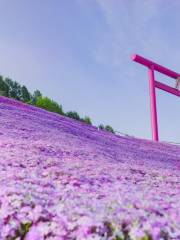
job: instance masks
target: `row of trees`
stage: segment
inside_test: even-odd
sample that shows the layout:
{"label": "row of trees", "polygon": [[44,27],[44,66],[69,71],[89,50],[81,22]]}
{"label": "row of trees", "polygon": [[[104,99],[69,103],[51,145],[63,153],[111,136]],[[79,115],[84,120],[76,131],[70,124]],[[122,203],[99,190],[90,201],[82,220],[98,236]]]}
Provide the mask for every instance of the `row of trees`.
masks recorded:
{"label": "row of trees", "polygon": [[20,100],[24,102],[29,102],[32,98],[31,94],[29,92],[25,86],[24,85],[22,86],[17,82],[12,80],[8,78],[3,79],[2,75],[1,77],[0,75],[0,95],[1,95],[17,99],[18,100]]}
{"label": "row of trees", "polygon": [[[76,111],[70,111],[65,113],[62,106],[53,100],[47,97],[44,97],[40,91],[39,90],[35,90],[32,95],[25,85],[21,86],[18,82],[14,81],[9,78],[4,78],[0,75],[0,95],[16,99],[26,103],[28,103],[47,110],[53,112],[55,112],[61,115],[63,115],[76,120],[84,122],[88,124],[92,125],[92,121],[91,121],[90,117],[86,116],[82,119]],[[101,124],[98,127],[99,129],[108,131],[114,133],[115,133],[112,127],[108,125],[104,126],[105,125]]]}

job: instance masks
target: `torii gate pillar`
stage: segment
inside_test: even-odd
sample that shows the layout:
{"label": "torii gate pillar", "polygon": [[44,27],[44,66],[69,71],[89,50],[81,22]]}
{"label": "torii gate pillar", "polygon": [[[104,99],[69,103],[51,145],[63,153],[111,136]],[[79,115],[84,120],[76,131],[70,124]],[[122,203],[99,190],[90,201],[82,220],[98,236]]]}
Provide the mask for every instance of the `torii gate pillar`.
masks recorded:
{"label": "torii gate pillar", "polygon": [[158,128],[157,115],[156,98],[155,85],[154,74],[154,70],[153,66],[149,68],[148,67],[149,83],[149,88],[150,102],[151,118],[152,137],[152,140],[157,141],[159,140],[158,135]]}
{"label": "torii gate pillar", "polygon": [[[162,90],[177,96],[180,97],[180,90],[179,92],[178,87],[180,84],[180,74],[177,73],[154,62],[153,62],[138,55],[132,55],[131,59],[147,67],[148,67],[149,85],[150,104],[151,116],[151,122],[152,136],[152,140],[155,141],[159,141],[158,130],[157,110],[156,105],[156,88],[158,88]],[[176,79],[176,87],[174,88],[160,82],[156,81],[154,77],[154,72],[157,71],[169,77]]]}

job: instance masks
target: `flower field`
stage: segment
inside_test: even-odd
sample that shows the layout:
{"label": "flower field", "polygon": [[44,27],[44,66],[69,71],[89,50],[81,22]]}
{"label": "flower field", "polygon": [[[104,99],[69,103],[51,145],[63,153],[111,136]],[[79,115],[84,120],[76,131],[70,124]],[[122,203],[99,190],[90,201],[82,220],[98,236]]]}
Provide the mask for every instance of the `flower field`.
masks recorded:
{"label": "flower field", "polygon": [[180,239],[180,147],[174,145],[160,144],[134,138],[117,136],[107,132],[98,130],[92,126],[9,99],[0,96],[0,239],[15,240],[23,239],[28,240],[72,240],[81,240],[85,239],[92,240],[157,240]]}

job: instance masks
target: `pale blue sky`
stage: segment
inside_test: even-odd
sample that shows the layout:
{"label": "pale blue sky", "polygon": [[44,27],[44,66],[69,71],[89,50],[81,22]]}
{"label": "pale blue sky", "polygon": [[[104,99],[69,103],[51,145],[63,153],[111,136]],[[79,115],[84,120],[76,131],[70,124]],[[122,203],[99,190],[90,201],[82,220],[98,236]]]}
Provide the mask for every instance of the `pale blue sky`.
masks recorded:
{"label": "pale blue sky", "polygon": [[[117,131],[144,138],[151,138],[150,127],[147,70],[130,60],[130,55],[134,53],[140,54],[174,70],[180,73],[180,0],[174,0],[58,0],[0,0],[0,75],[8,76],[26,86],[32,91],[37,88],[43,93],[62,104],[65,111],[76,110],[82,115],[89,115],[96,125],[102,123],[112,125]],[[180,141],[180,99],[157,90],[157,98],[159,122],[159,128],[161,140]],[[158,79],[167,82],[164,77],[158,75]],[[173,79],[169,79],[168,83],[174,85]]]}

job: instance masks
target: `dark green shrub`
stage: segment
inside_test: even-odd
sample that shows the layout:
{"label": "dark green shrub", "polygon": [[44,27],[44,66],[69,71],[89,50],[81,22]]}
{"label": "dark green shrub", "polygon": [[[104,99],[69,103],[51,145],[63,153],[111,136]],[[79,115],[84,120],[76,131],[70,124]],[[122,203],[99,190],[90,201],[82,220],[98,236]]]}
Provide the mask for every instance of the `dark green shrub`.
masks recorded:
{"label": "dark green shrub", "polygon": [[106,125],[105,128],[106,131],[113,133],[115,133],[114,129],[109,125]]}
{"label": "dark green shrub", "polygon": [[66,116],[72,118],[72,119],[81,120],[79,114],[75,111],[70,111],[66,113]]}
{"label": "dark green shrub", "polygon": [[105,130],[112,133],[115,133],[114,129],[109,125],[103,126],[105,125],[101,124],[97,127],[101,130]]}
{"label": "dark green shrub", "polygon": [[82,121],[90,125],[92,125],[92,121],[91,121],[90,117],[86,116],[82,119],[81,118]]}

